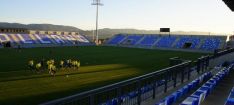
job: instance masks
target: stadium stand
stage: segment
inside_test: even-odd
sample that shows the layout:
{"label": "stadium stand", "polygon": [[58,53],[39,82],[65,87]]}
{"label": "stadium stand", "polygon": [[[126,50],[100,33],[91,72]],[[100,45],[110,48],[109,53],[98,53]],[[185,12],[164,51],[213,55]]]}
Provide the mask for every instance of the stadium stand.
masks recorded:
{"label": "stadium stand", "polygon": [[142,35],[131,35],[127,36],[127,38],[122,42],[121,43],[121,44],[126,45],[135,45],[139,40],[140,42],[140,39],[144,36]]}
{"label": "stadium stand", "polygon": [[156,35],[148,34],[150,35],[144,34],[118,34],[114,36],[107,41],[107,45],[111,45],[113,46],[118,45],[126,47],[126,45],[129,47],[153,48],[162,48],[181,49],[190,49],[194,50],[213,51],[219,49],[225,48],[226,44],[227,36],[217,36],[197,35],[169,35],[171,36],[165,35],[160,35],[154,34]]}
{"label": "stadium stand", "polygon": [[220,84],[219,83],[223,78],[224,80],[225,75],[226,77],[230,71],[232,67],[231,65],[229,68],[225,68],[220,71],[205,83],[191,95],[184,100],[181,104],[182,105],[199,105],[206,100],[206,99],[213,91],[216,86]]}
{"label": "stadium stand", "polygon": [[59,46],[68,46],[85,45],[92,45],[92,44],[85,36],[81,35],[50,35],[32,34],[0,34],[0,42],[11,42],[11,44],[16,45],[22,45],[22,47],[36,47],[36,46],[40,47],[40,45],[48,45],[48,48],[50,45]]}
{"label": "stadium stand", "polygon": [[189,93],[190,91],[199,86],[199,84],[200,84],[205,81],[212,76],[211,72],[206,72],[208,73],[205,73],[199,77],[188,84],[184,86],[170,95],[163,99],[158,103],[154,104],[157,105],[170,105],[175,102],[177,101],[182,97]]}
{"label": "stadium stand", "polygon": [[172,36],[168,37],[170,36],[163,36],[156,45],[158,47],[162,47],[171,48],[173,43],[175,42],[176,38],[177,37]]}
{"label": "stadium stand", "polygon": [[218,49],[218,48],[220,44],[221,40],[217,38],[208,38],[204,41],[206,42],[202,45],[201,49],[207,50],[211,50]]}
{"label": "stadium stand", "polygon": [[234,105],[234,87],[233,87],[229,95],[227,101],[226,99],[225,105]]}
{"label": "stadium stand", "polygon": [[[199,86],[199,84],[203,84],[195,91],[189,96],[185,98],[185,100],[179,105],[201,105],[203,101],[205,101],[208,96],[213,92],[215,88],[224,77],[227,76],[232,69],[233,67],[233,65],[232,65],[227,68],[223,68],[220,70],[221,69],[214,70],[210,72],[208,72],[202,75],[188,84],[179,89],[166,97],[154,105],[166,105],[179,104],[175,102],[179,101],[182,98],[188,94],[195,88]],[[234,103],[232,99],[227,99],[226,105],[233,105],[233,103]],[[210,104],[207,103],[203,105],[214,105],[214,103]],[[233,97],[231,92],[229,96],[229,97]],[[213,77],[212,74],[215,73],[215,74]],[[217,74],[216,72],[218,70]],[[211,100],[214,101],[216,100]]]}
{"label": "stadium stand", "polygon": [[146,35],[144,39],[139,43],[139,45],[146,46],[151,46],[155,43],[158,38],[158,36],[152,35]]}
{"label": "stadium stand", "polygon": [[112,45],[112,44],[116,45],[114,44],[119,44],[121,40],[122,41],[125,37],[125,35],[119,34],[117,35],[116,35],[107,43]]}
{"label": "stadium stand", "polygon": [[[194,49],[198,46],[199,42],[200,44],[200,39],[199,38],[187,37],[181,37],[179,41],[177,42],[176,47],[177,48],[186,48],[184,47]],[[188,46],[186,46],[186,43],[191,44]]]}

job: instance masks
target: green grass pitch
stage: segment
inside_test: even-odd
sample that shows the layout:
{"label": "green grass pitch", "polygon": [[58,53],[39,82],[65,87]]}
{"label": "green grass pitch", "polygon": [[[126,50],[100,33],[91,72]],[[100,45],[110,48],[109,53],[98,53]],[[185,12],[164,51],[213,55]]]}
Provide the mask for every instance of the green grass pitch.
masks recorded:
{"label": "green grass pitch", "polygon": [[[22,49],[20,52],[15,49],[0,49],[0,104],[3,105],[7,104],[12,105],[22,105],[27,104],[29,105],[36,104],[55,99],[70,95],[99,87],[116,82],[137,76],[158,70],[167,67],[169,62],[168,58],[177,56],[185,59],[189,59],[193,60],[205,54],[199,53],[184,52],[172,51],[152,50],[142,49],[126,48],[110,47],[103,47],[92,46],[88,47],[68,47],[48,48],[44,48]],[[79,71],[73,70],[66,70],[58,71],[55,77],[50,76],[47,71],[43,73],[33,73],[27,69],[27,64],[30,59],[33,59],[38,61],[43,58],[48,59],[54,59],[58,62],[59,60],[66,59],[81,59],[81,67]]]}

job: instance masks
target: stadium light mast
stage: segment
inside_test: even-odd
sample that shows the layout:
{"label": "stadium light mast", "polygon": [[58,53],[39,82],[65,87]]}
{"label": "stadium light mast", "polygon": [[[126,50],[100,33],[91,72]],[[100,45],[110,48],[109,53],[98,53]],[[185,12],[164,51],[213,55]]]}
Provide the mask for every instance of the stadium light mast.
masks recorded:
{"label": "stadium light mast", "polygon": [[93,5],[97,6],[96,7],[96,44],[98,44],[98,38],[99,40],[98,31],[98,22],[99,10],[99,6],[103,6],[103,5],[100,0],[93,0],[92,6]]}

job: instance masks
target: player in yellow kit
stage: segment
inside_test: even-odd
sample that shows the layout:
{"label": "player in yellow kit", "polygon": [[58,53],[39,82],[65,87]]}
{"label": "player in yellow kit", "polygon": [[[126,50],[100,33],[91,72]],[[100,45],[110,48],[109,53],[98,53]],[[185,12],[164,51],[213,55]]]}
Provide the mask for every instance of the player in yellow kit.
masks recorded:
{"label": "player in yellow kit", "polygon": [[76,66],[76,61],[74,59],[72,62],[72,67],[75,68]]}
{"label": "player in yellow kit", "polygon": [[36,66],[36,71],[39,72],[41,71],[41,67],[42,67],[41,63],[37,63]]}
{"label": "player in yellow kit", "polygon": [[77,61],[77,67],[79,71],[80,65],[80,60]]}
{"label": "player in yellow kit", "polygon": [[51,64],[49,59],[46,63],[48,67],[50,64]]}
{"label": "player in yellow kit", "polygon": [[62,59],[60,62],[60,68],[63,68],[64,66],[64,61]]}
{"label": "player in yellow kit", "polygon": [[75,62],[73,64],[76,69],[79,70],[80,66],[80,62],[81,61],[77,60],[72,61]]}
{"label": "player in yellow kit", "polygon": [[31,60],[28,62],[28,66],[31,71],[35,70],[34,69],[34,62],[35,61]]}
{"label": "player in yellow kit", "polygon": [[49,64],[48,66],[49,74],[55,76],[56,70],[56,66],[52,64]]}

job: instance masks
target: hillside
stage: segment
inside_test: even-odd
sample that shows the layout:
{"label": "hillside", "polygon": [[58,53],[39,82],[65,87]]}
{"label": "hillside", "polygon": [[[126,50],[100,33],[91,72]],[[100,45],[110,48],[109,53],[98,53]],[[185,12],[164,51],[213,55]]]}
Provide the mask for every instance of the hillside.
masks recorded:
{"label": "hillside", "polygon": [[[59,31],[78,32],[85,35],[90,38],[92,39],[92,38],[95,33],[95,31],[91,30],[84,30],[77,28],[73,26],[56,25],[48,24],[26,24],[14,23],[0,22],[0,27],[7,28],[26,28],[32,30],[37,30],[54,31]],[[99,29],[99,38],[103,38],[102,39],[111,37],[116,34],[122,33],[131,34],[159,34],[159,31],[157,30],[147,30],[129,29],[115,29],[105,28],[103,29]],[[176,34],[189,35],[218,35],[214,33],[205,32],[189,31],[191,32],[179,31],[174,31],[170,33],[172,34]],[[166,34],[168,34],[167,32]]]}
{"label": "hillside", "polygon": [[[159,30],[146,30],[130,29],[115,29],[106,28],[102,29],[99,29],[99,37],[102,38],[107,38],[112,36],[116,34],[122,33],[129,34],[170,34],[168,33],[160,33]],[[172,34],[187,35],[223,35],[225,34],[220,34],[207,32],[191,31],[174,31],[170,33]],[[94,32],[89,30],[90,31],[84,31],[85,35],[89,35],[87,36],[92,37]]]}
{"label": "hillside", "polygon": [[0,22],[0,27],[5,28],[24,28],[32,30],[38,30],[53,31],[63,31],[74,32],[78,32],[82,31],[81,29],[71,26],[56,25],[48,24],[28,24],[12,23]]}

